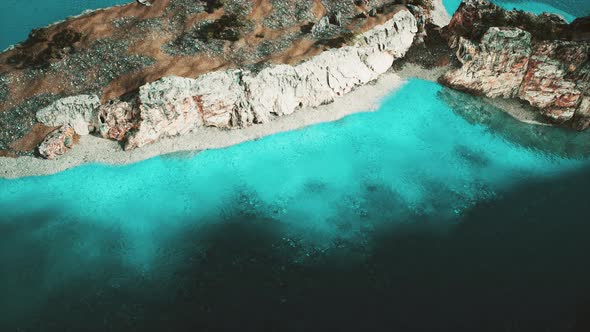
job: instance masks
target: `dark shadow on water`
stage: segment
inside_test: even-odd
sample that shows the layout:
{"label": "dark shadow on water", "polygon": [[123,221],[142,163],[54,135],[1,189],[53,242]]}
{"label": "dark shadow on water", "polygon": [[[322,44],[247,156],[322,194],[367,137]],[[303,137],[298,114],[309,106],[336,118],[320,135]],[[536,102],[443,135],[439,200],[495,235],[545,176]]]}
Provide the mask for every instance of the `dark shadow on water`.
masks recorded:
{"label": "dark shadow on water", "polygon": [[[156,265],[158,272],[150,274],[125,265],[118,258],[120,234],[109,230],[71,224],[54,236],[50,245],[61,247],[64,253],[77,240],[93,233],[102,248],[113,248],[89,263],[75,267],[76,274],[65,282],[46,289],[40,286],[58,257],[47,257],[48,253],[60,251],[35,242],[29,233],[46,226],[43,220],[48,211],[28,217],[26,224],[2,227],[2,281],[12,280],[11,301],[2,300],[1,312],[6,313],[20,301],[31,301],[31,311],[8,317],[3,331],[198,331],[225,330],[262,331],[589,331],[590,303],[590,240],[589,170],[585,169],[549,180],[522,185],[492,200],[478,204],[466,212],[455,228],[433,231],[426,217],[405,209],[397,200],[395,193],[385,191],[377,185],[367,185],[366,200],[372,205],[356,219],[348,211],[341,216],[352,220],[401,218],[409,221],[396,226],[380,223],[376,227],[361,229],[363,241],[337,240],[329,246],[313,246],[290,234],[287,226],[274,220],[272,208],[263,206],[251,192],[237,194],[223,211],[221,219],[184,229],[181,235],[162,243],[163,253]],[[35,278],[20,281],[19,276],[36,272]],[[44,293],[35,298],[28,288]],[[310,190],[320,190],[316,184]]]}

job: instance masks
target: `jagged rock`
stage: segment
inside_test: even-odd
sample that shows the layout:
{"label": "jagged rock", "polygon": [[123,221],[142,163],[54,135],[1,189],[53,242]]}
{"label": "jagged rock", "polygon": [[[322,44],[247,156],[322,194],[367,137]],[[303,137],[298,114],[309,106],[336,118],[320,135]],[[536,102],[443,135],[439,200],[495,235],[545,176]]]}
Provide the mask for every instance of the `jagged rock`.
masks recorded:
{"label": "jagged rock", "polygon": [[186,134],[203,123],[202,114],[199,110],[198,99],[194,96],[193,92],[195,88],[196,80],[186,78],[174,77],[167,77],[148,84],[141,87],[139,93],[139,108],[140,116],[139,125],[132,135],[128,137],[125,148],[127,150],[142,146],[155,141],[161,137]]}
{"label": "jagged rock", "polygon": [[46,159],[54,159],[64,154],[76,144],[79,138],[79,137],[75,131],[71,126],[67,125],[62,125],[62,126],[49,134],[41,143],[38,147],[38,151],[41,156]]}
{"label": "jagged rock", "polygon": [[569,79],[575,71],[584,63],[588,61],[588,54],[590,47],[577,42],[553,41],[555,42],[543,42],[536,46],[530,59],[527,73],[524,79],[518,96],[532,105],[540,109],[543,114],[555,122],[561,123],[570,120],[573,116],[581,100],[582,92],[577,88],[575,80]]}
{"label": "jagged rock", "polygon": [[194,94],[197,98],[198,105],[203,117],[204,125],[222,128],[241,127],[249,125],[256,122],[255,116],[250,110],[246,98],[242,80],[242,75],[247,74],[239,70],[231,70],[229,71],[218,71],[199,76],[196,80],[195,85]]}
{"label": "jagged rock", "polygon": [[465,38],[461,38],[457,56],[463,64],[461,68],[447,72],[441,79],[442,82],[451,87],[490,97],[496,97],[511,98],[517,96],[518,90],[526,72],[531,51],[531,36],[528,32],[515,28],[497,28],[493,27],[484,35],[480,44],[476,45]]}
{"label": "jagged rock", "polygon": [[576,112],[575,111],[575,116],[573,124],[574,128],[578,130],[584,130],[590,127],[590,96],[584,96]]}
{"label": "jagged rock", "polygon": [[341,12],[336,12],[334,16],[334,22],[336,26],[342,27],[343,25],[343,20]]}
{"label": "jagged rock", "polygon": [[560,38],[567,30],[567,21],[557,15],[549,14],[535,15],[531,13],[521,11],[513,10],[508,11],[486,0],[464,0],[454,14],[449,23],[445,28],[445,34],[452,48],[457,47],[460,37],[478,42],[485,33],[492,27],[518,27],[532,34],[535,39],[544,40],[551,40]]}
{"label": "jagged rock", "polygon": [[264,122],[276,115],[280,116],[290,114],[299,108],[308,107],[313,107],[332,102],[335,97],[343,95],[351,91],[354,87],[368,83],[390,68],[393,61],[393,56],[387,53],[374,50],[365,50],[352,47],[345,47],[327,51],[297,66],[280,65],[265,69],[255,76],[245,76],[244,80],[249,98],[249,103],[256,118]]}
{"label": "jagged rock", "polygon": [[150,7],[152,6],[152,3],[150,1],[146,0],[137,0],[138,3],[145,6]]}
{"label": "jagged rock", "polygon": [[113,101],[101,106],[98,111],[99,125],[98,131],[102,137],[119,141],[125,140],[128,132],[137,128],[139,118],[138,109],[133,107],[130,103],[122,101]]}
{"label": "jagged rock", "polygon": [[395,14],[393,18],[383,24],[376,27],[360,35],[357,39],[356,47],[364,47],[377,48],[378,50],[388,52],[396,58],[400,58],[404,56],[407,51],[414,41],[414,37],[418,31],[416,18],[406,9]]}
{"label": "jagged rock", "polygon": [[313,35],[319,35],[321,34],[328,29],[330,25],[330,21],[328,16],[325,16],[319,20],[313,27],[311,32],[312,32]]}
{"label": "jagged rock", "polygon": [[[453,17],[445,32],[450,45],[457,48],[457,58],[462,64],[461,68],[449,71],[441,78],[441,82],[451,87],[490,97],[517,98],[526,101],[553,122],[562,123],[569,121],[576,129],[586,129],[589,124],[588,102],[584,96],[590,95],[590,43],[578,40],[580,34],[573,33],[574,26],[570,26],[559,16],[549,14],[535,15],[517,11],[506,11],[486,1],[480,0],[465,0]],[[499,24],[507,27],[488,27],[492,24]],[[481,30],[487,27],[487,31],[481,37]],[[531,31],[523,31],[519,26]],[[563,40],[575,37],[576,40]],[[576,24],[583,25],[583,20]]]}
{"label": "jagged rock", "polygon": [[36,117],[38,121],[48,126],[54,126],[69,125],[80,135],[86,135],[97,127],[97,114],[100,103],[100,99],[95,95],[79,95],[70,97],[63,98],[56,101],[47,107],[37,112]]}

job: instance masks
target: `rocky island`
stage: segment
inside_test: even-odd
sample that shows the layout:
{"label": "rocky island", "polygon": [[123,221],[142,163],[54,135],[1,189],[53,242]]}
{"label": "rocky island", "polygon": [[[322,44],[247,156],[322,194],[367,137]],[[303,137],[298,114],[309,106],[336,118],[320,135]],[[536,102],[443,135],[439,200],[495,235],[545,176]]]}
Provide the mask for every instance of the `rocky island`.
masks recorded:
{"label": "rocky island", "polygon": [[[409,66],[420,66],[449,87],[483,96],[518,100],[552,123],[585,130],[590,124],[589,18],[580,18],[569,24],[557,15],[543,14],[538,16],[520,11],[508,11],[484,0],[464,0],[450,21],[440,1],[415,0],[347,1],[314,0],[293,2],[268,0],[252,1],[239,0],[211,1],[162,0],[146,3],[135,3],[97,11],[32,32],[28,40],[0,54],[0,153],[7,177],[58,171],[82,163],[92,161],[126,163],[169,152],[219,147],[316,122],[332,120],[352,112],[366,110],[383,94],[399,85],[401,79],[393,73]],[[23,173],[23,165],[36,170]],[[51,163],[40,159],[58,159]]]}

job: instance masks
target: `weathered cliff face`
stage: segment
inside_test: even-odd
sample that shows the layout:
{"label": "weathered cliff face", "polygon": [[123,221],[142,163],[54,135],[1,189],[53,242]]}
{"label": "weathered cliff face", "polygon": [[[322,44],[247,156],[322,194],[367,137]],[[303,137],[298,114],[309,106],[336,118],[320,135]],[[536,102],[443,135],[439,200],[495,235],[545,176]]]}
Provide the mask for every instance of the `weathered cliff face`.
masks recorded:
{"label": "weathered cliff face", "polygon": [[478,45],[467,39],[460,37],[457,58],[462,63],[462,67],[454,71],[448,72],[443,79],[445,83],[451,87],[468,91],[474,93],[482,93],[490,97],[498,97],[509,98],[517,96],[519,87],[525,75],[531,53],[531,34],[517,28],[505,29],[493,27],[482,38],[482,42]]}
{"label": "weathered cliff face", "polygon": [[[92,104],[91,111],[81,107],[72,107],[61,113],[41,111],[37,118],[45,123],[76,125],[80,128],[96,128],[103,137],[124,141],[126,150],[143,146],[164,137],[181,135],[204,126],[224,128],[238,128],[269,121],[278,116],[288,115],[303,107],[314,107],[331,102],[359,86],[374,80],[390,68],[394,60],[403,56],[410,47],[417,32],[416,18],[406,9],[399,11],[388,21],[358,36],[350,46],[329,50],[297,65],[276,65],[268,67],[256,74],[243,70],[225,70],[208,73],[195,78],[167,77],[142,86],[134,100],[127,102],[116,101],[102,106]],[[61,100],[55,105],[68,104]],[[75,100],[91,98],[78,96]],[[89,133],[83,130],[79,134]]]}
{"label": "weathered cliff face", "polygon": [[[456,48],[456,55],[462,67],[448,72],[441,78],[441,82],[453,88],[491,97],[517,98],[527,102],[536,108],[551,121],[558,123],[566,122],[578,129],[585,129],[589,126],[588,116],[589,112],[587,98],[590,84],[589,65],[590,44],[588,40],[579,40],[580,34],[555,15],[543,15],[537,16],[515,11],[506,11],[484,0],[465,0],[446,29],[445,33],[451,46]],[[563,40],[575,35],[577,40]]]}
{"label": "weathered cliff face", "polygon": [[38,121],[48,126],[54,126],[69,125],[80,135],[86,135],[97,125],[97,111],[100,104],[99,98],[95,95],[80,95],[59,99],[47,107],[37,112],[36,116]]}

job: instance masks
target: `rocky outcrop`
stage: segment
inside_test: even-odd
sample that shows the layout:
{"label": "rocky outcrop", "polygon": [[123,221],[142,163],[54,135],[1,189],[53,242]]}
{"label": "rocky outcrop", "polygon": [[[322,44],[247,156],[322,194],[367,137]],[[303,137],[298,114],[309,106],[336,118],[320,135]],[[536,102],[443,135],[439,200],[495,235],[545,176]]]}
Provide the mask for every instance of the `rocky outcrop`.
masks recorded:
{"label": "rocky outcrop", "polygon": [[572,119],[577,109],[582,113],[588,113],[587,105],[581,103],[583,92],[588,89],[582,87],[590,82],[589,77],[580,77],[579,72],[583,65],[588,65],[590,47],[589,43],[557,41],[552,42],[542,42],[536,46],[529,61],[528,69],[521,86],[518,97],[528,102],[533,106],[540,109],[543,115],[556,122],[561,123]]}
{"label": "rocky outcrop", "polygon": [[[169,77],[141,86],[137,102],[139,113],[138,126],[122,136],[119,129],[114,130],[118,134],[111,138],[126,139],[125,149],[140,147],[155,141],[162,137],[181,135],[203,126],[210,126],[222,128],[238,128],[269,121],[275,117],[290,114],[303,107],[313,107],[332,102],[336,97],[346,94],[356,87],[370,82],[389,69],[396,58],[402,57],[411,45],[417,31],[415,19],[408,10],[402,10],[386,23],[359,36],[353,46],[329,50],[296,66],[284,65],[269,66],[257,74],[240,70],[217,71],[203,75],[195,79],[176,77]],[[108,125],[118,121],[105,121],[101,130],[107,132],[112,130]]]}
{"label": "rocky outcrop", "polygon": [[531,36],[528,32],[515,28],[506,29],[492,27],[483,37],[481,43],[477,45],[461,36],[457,53],[457,58],[462,64],[461,68],[444,74],[443,80],[448,86],[478,94],[484,94],[489,97],[498,97],[509,98],[516,97],[521,83],[525,75],[531,53]]}
{"label": "rocky outcrop", "polygon": [[46,159],[54,159],[64,154],[71,148],[75,145],[79,138],[75,131],[70,125],[64,125],[49,134],[41,143],[38,148],[39,155]]}
{"label": "rocky outcrop", "polygon": [[[555,15],[545,14],[538,16],[516,11],[506,11],[486,1],[480,0],[465,0],[451,21],[445,32],[450,45],[456,48],[456,56],[462,67],[448,72],[441,78],[441,82],[453,88],[491,97],[517,98],[527,102],[538,110],[548,119],[556,123],[568,122],[577,129],[586,129],[590,123],[587,97],[590,93],[590,43],[586,40],[563,40],[573,35],[571,27],[562,19]],[[487,29],[482,35],[482,29]],[[502,25],[497,27],[492,24]]]}
{"label": "rocky outcrop", "polygon": [[169,77],[141,87],[139,93],[139,116],[137,129],[132,135],[127,138],[126,149],[130,149],[144,145],[152,142],[163,136],[173,136],[188,133],[197,126],[202,125],[202,117],[197,100],[199,99],[192,93],[195,81],[176,77]]}
{"label": "rocky outcrop", "polygon": [[48,126],[56,126],[69,125],[80,135],[86,135],[96,127],[97,114],[100,103],[99,98],[95,95],[79,95],[77,96],[67,97],[56,101],[47,107],[37,112],[36,117],[38,121]]}
{"label": "rocky outcrop", "polygon": [[445,33],[451,47],[456,47],[461,37],[470,40],[477,41],[481,40],[482,36],[492,27],[517,27],[532,34],[534,39],[541,40],[555,40],[563,37],[569,32],[567,21],[558,15],[546,13],[539,15],[517,10],[506,10],[486,0],[463,0],[463,1],[453,16],[445,29]]}
{"label": "rocky outcrop", "polygon": [[131,103],[123,101],[112,101],[104,105],[101,105],[98,112],[98,133],[104,138],[122,141],[125,139],[128,132],[137,128],[138,124],[137,121],[139,117],[138,111]]}

